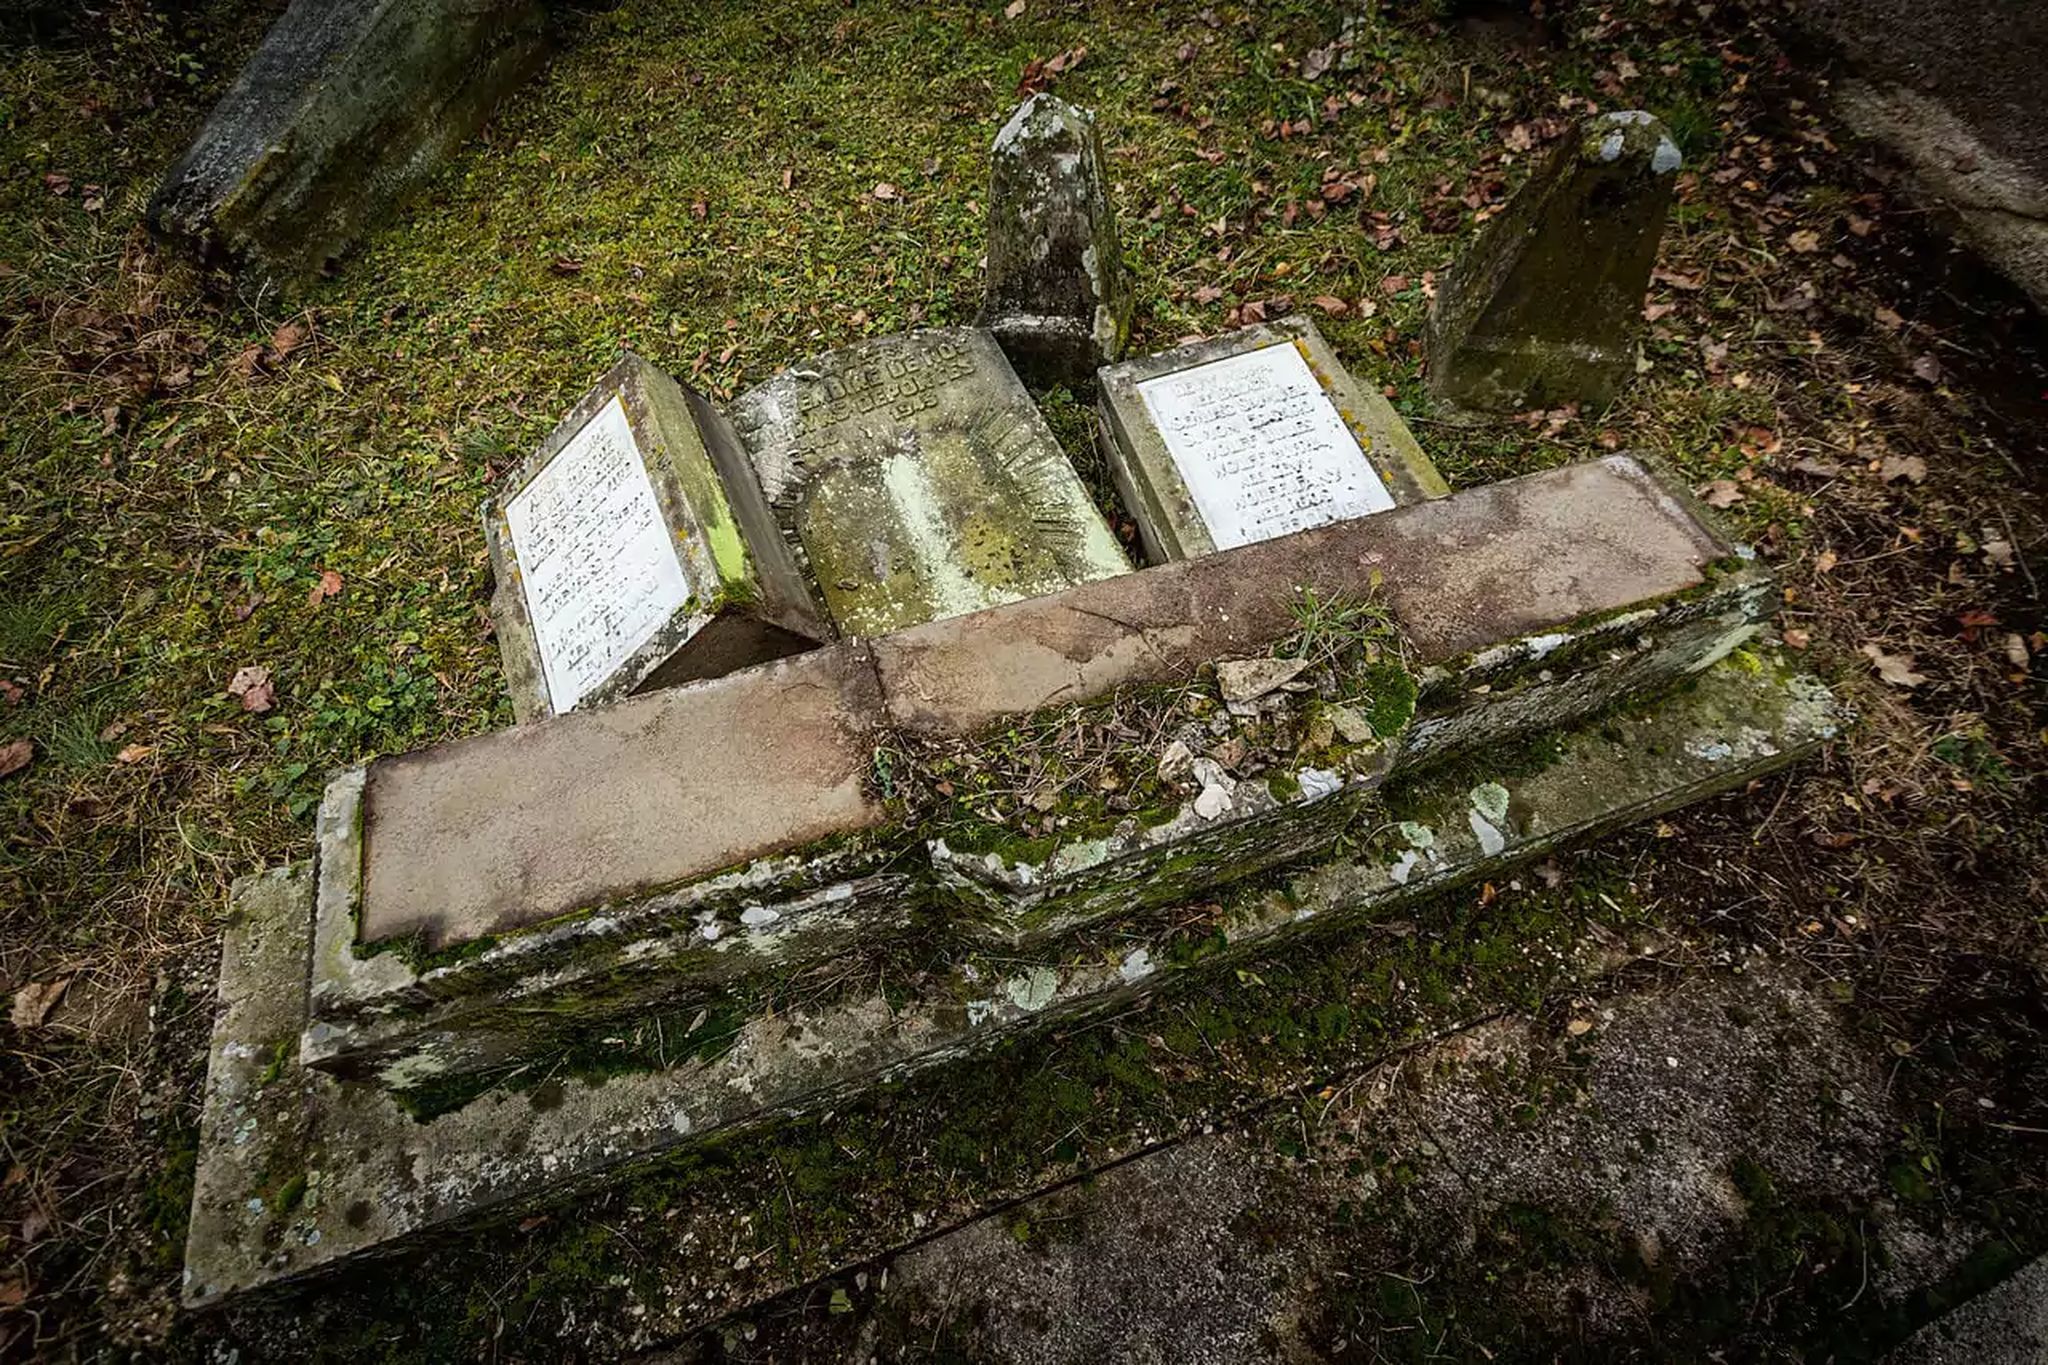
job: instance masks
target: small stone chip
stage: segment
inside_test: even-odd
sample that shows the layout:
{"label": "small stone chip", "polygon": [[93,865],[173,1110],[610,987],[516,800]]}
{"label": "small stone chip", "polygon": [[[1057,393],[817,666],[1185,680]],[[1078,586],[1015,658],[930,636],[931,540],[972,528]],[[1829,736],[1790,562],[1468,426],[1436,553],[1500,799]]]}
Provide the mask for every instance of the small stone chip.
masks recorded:
{"label": "small stone chip", "polygon": [[1360,712],[1350,706],[1334,706],[1326,709],[1324,713],[1334,725],[1336,732],[1346,743],[1359,744],[1372,740],[1375,736],[1373,727]]}
{"label": "small stone chip", "polygon": [[1242,703],[1254,701],[1290,682],[1307,668],[1308,661],[1304,659],[1255,658],[1219,661],[1216,665],[1219,688],[1225,701],[1229,703]]}

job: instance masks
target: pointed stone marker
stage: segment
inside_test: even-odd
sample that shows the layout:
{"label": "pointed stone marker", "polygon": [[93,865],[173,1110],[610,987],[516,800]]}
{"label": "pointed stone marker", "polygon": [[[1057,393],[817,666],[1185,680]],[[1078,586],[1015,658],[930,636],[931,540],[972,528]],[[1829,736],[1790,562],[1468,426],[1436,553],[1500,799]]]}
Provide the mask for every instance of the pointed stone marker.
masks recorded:
{"label": "pointed stone marker", "polygon": [[1129,571],[1129,564],[1082,482],[989,332],[952,327],[874,339],[800,362],[737,398],[730,408],[776,516],[802,547],[828,612],[845,635],[869,636],[1045,594]]}
{"label": "pointed stone marker", "polygon": [[1111,469],[1152,564],[1204,555],[1446,494],[1446,484],[1389,402],[1347,373],[1309,318],[1296,316],[1104,368],[1100,376],[1099,408]]}
{"label": "pointed stone marker", "polygon": [[486,539],[497,585],[491,609],[517,718],[524,723],[659,687],[711,677],[807,649],[831,637],[727,421],[710,404],[636,356],[626,355],[576,407],[484,510]]}
{"label": "pointed stone marker", "polygon": [[1020,103],[992,144],[986,291],[981,323],[994,333],[1017,369],[1035,382],[1082,383],[1121,354],[1128,332],[1131,303],[1093,114],[1041,92]]}
{"label": "pointed stone marker", "polygon": [[1442,280],[1428,324],[1429,381],[1434,393],[1458,406],[1497,411],[1580,404],[1599,408],[1612,400],[1634,370],[1636,329],[1682,155],[1662,123],[1647,112],[1627,111],[1593,117],[1517,192],[1506,211],[1487,225]]}

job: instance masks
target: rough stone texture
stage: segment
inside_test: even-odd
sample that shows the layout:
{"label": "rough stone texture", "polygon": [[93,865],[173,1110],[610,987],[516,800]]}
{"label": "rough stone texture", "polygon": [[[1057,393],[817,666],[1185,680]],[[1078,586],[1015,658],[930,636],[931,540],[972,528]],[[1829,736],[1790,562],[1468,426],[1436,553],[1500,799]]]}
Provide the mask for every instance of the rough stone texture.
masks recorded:
{"label": "rough stone texture", "polygon": [[[334,784],[322,809],[319,911],[305,1061],[407,1089],[545,1053],[561,1032],[703,993],[751,973],[802,965],[906,932],[918,913],[909,889],[937,884],[961,903],[947,928],[963,941],[1034,943],[1318,853],[1344,834],[1385,772],[1558,724],[1709,665],[1748,639],[1771,608],[1769,576],[1735,567],[1731,550],[1638,462],[1619,456],[924,626],[698,685],[375,764]],[[889,725],[970,745],[986,729],[1048,706],[1091,701],[1120,686],[1178,683],[1222,656],[1260,652],[1294,629],[1296,593],[1366,594],[1376,583],[1415,649],[1421,707],[1400,731],[1298,754],[1291,769],[1240,781],[1219,770],[1179,807],[991,848],[957,848],[896,824],[861,781]],[[425,962],[391,944],[412,934],[429,951],[468,945]]]}
{"label": "rough stone texture", "polygon": [[1639,110],[1591,117],[1517,192],[1505,212],[1487,224],[1441,280],[1428,322],[1429,384],[1438,396],[1456,405],[1485,411],[1568,405],[1605,406],[1633,373],[1640,313],[1682,156],[1660,121]]}
{"label": "rough stone texture", "polygon": [[849,644],[529,728],[479,736],[370,765],[363,807],[361,940],[376,943],[420,933],[430,949],[528,925],[603,903],[629,889],[669,886],[823,838],[869,828],[885,817],[861,785],[870,757],[864,730],[881,705],[863,649]]}
{"label": "rough stone texture", "polygon": [[490,608],[517,718],[521,723],[546,718],[562,710],[551,697],[531,619],[506,507],[615,396],[620,399],[693,594],[604,684],[584,694],[574,705],[595,706],[632,693],[723,675],[745,666],[809,649],[832,635],[769,511],[757,480],[726,419],[706,401],[638,357],[627,353],[567,415],[536,453],[511,475],[482,513],[496,587]]}
{"label": "rough stone texture", "polygon": [[996,138],[991,151],[986,288],[980,324],[993,332],[1018,370],[1036,383],[1084,384],[1121,354],[1128,334],[1131,302],[1101,148],[1092,114],[1046,93],[1036,93],[1017,107]]}
{"label": "rough stone texture", "polygon": [[1010,715],[1103,695],[1118,685],[1178,678],[1219,657],[1258,652],[1293,628],[1297,589],[1312,588],[1324,597],[1381,595],[1421,663],[1438,663],[1699,588],[1731,549],[1676,492],[1631,457],[1619,455],[1459,492],[1453,496],[1158,568],[976,616],[903,630],[874,643],[891,721],[912,730],[970,732]]}
{"label": "rough stone texture", "polygon": [[167,174],[148,211],[155,228],[206,255],[248,265],[278,284],[291,284],[317,272],[350,244],[368,224],[418,184],[482,122],[497,99],[527,78],[543,56],[545,34],[539,0],[293,0],[182,158]]}
{"label": "rough stone texture", "polygon": [[1128,816],[1109,834],[1062,836],[1049,854],[952,850],[941,837],[927,847],[937,881],[981,911],[974,936],[1019,946],[1053,940],[1082,926],[1130,916],[1145,908],[1187,901],[1202,893],[1302,859],[1326,854],[1371,807],[1370,796],[1391,770],[1401,737],[1393,736],[1344,751],[1333,749],[1283,773],[1236,780],[1218,769],[1194,799],[1181,804],[1156,825]]}
{"label": "rough stone texture", "polygon": [[1218,546],[1194,501],[1173,456],[1140,395],[1139,385],[1161,376],[1274,345],[1297,346],[1397,506],[1445,495],[1450,489],[1386,398],[1352,378],[1308,317],[1299,315],[1109,367],[1100,375],[1099,410],[1111,468],[1125,505],[1137,522],[1148,560],[1156,564],[1214,553]]}
{"label": "rough stone texture", "polygon": [[[1811,984],[1762,962],[1741,973],[1697,977],[1676,987],[1605,992],[1577,1002],[1572,1018],[1596,1026],[1573,1040],[1558,1019],[1510,1017],[1475,1026],[1324,1090],[1305,1125],[1297,1107],[1167,1145],[911,1248],[866,1273],[873,1294],[852,1294],[854,1312],[831,1315],[784,1301],[762,1306],[747,1360],[896,1360],[900,1353],[1018,1365],[1273,1364],[1386,1357],[1390,1335],[1360,1336],[1343,1303],[1390,1304],[1395,1346],[1419,1330],[1403,1303],[1429,1303],[1440,1360],[1549,1358],[1607,1359],[1666,1353],[1681,1339],[1620,1257],[1551,1257],[1540,1243],[1491,1272],[1484,1303],[1442,1282],[1490,1253],[1481,1232],[1514,1210],[1595,1243],[1633,1249],[1672,1281],[1707,1292],[1756,1233],[1728,1172],[1747,1161],[1770,1169],[1783,1197],[1878,1191],[1887,1141],[1902,1114],[1886,1093],[1884,1067]],[[1980,1353],[1909,1357],[1911,1361],[2034,1363],[2042,1356],[1991,1336]],[[1517,1105],[1534,1075],[1569,1076],[1563,1093]],[[2010,1295],[2018,1320],[2042,1321],[2038,1272],[2035,1303]],[[1902,1258],[1910,1254],[1889,1228],[1868,1225],[1874,1240]],[[1529,1336],[1494,1337],[1504,1320]]]}
{"label": "rough stone texture", "polygon": [[[570,1077],[530,1091],[497,1090],[432,1120],[414,1121],[382,1086],[305,1071],[291,1054],[285,1021],[303,1019],[312,912],[305,873],[275,874],[238,898],[221,980],[227,1010],[216,1029],[187,1267],[186,1300],[196,1304],[391,1248],[401,1239],[571,1200],[597,1183],[780,1113],[824,1108],[863,1085],[987,1047],[1015,1030],[1122,1007],[1180,973],[1247,961],[1317,924],[1337,929],[1458,879],[1501,876],[1509,865],[1571,840],[1654,815],[1793,761],[1834,735],[1840,718],[1823,687],[1757,661],[1724,664],[1662,705],[1563,735],[1549,767],[1467,789],[1469,774],[1417,781],[1399,840],[1299,875],[1285,892],[1250,891],[1229,901],[1214,956],[1180,961],[1169,950],[1170,928],[1034,963],[1013,953],[910,999],[858,998],[802,1005],[749,1019],[728,1051],[594,1082]],[[681,1331],[744,1300],[706,1294],[672,1296],[658,1306],[663,1329]],[[728,1254],[720,1266],[735,1294],[775,1285],[772,1257],[751,1275],[735,1276]]]}
{"label": "rough stone texture", "polygon": [[1130,564],[991,334],[957,327],[872,340],[799,363],[737,398],[730,409],[783,528],[801,546],[830,615],[845,635],[868,636],[1129,572]]}
{"label": "rough stone texture", "polygon": [[1836,107],[1854,131],[1886,144],[1904,161],[1919,192],[1954,207],[1963,237],[2048,310],[2048,106],[2039,93],[2040,64],[2048,54],[2048,6],[2007,0],[1796,0],[1788,7],[1797,24],[1839,54],[1850,74],[1832,86]]}
{"label": "rough stone texture", "polygon": [[2034,1261],[1999,1286],[1967,1302],[1922,1329],[1885,1359],[1885,1365],[2041,1365],[2048,1360],[2048,1258]]}

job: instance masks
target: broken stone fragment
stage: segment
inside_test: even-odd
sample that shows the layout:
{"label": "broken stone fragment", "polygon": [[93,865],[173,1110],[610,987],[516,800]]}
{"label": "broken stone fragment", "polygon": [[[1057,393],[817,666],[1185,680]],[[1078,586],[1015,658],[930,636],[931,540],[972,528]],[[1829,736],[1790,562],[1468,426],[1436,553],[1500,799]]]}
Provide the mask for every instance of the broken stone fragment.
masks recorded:
{"label": "broken stone fragment", "polygon": [[1099,415],[1113,475],[1151,563],[1191,558],[1444,495],[1447,486],[1389,402],[1347,372],[1309,319],[1296,316],[1104,368],[1100,376]]}
{"label": "broken stone fragment", "polygon": [[1498,411],[1580,404],[1599,408],[1612,400],[1633,371],[1640,313],[1682,156],[1664,125],[1649,113],[1628,110],[1587,119],[1514,196],[1504,213],[1489,222],[1440,281],[1427,328],[1430,386],[1437,395],[1457,406]]}
{"label": "broken stone fragment", "polygon": [[1216,665],[1219,690],[1226,703],[1242,703],[1255,701],[1292,681],[1308,667],[1307,659],[1262,657],[1251,659],[1220,660]]}
{"label": "broken stone fragment", "polygon": [[1128,332],[1131,302],[1093,114],[1040,92],[1018,105],[992,146],[985,298],[981,320],[996,336],[1018,370],[1033,382],[1080,384],[1121,354]]}
{"label": "broken stone fragment", "polygon": [[522,82],[540,62],[546,41],[539,0],[293,0],[153,197],[147,216],[158,232],[206,257],[248,266],[275,284],[288,286],[316,273],[351,244],[374,219],[410,191],[479,126],[499,97]]}
{"label": "broken stone fragment", "polygon": [[484,509],[484,530],[496,581],[491,611],[517,717],[523,723],[800,652],[832,638],[728,423],[708,402],[629,353],[590,391]]}

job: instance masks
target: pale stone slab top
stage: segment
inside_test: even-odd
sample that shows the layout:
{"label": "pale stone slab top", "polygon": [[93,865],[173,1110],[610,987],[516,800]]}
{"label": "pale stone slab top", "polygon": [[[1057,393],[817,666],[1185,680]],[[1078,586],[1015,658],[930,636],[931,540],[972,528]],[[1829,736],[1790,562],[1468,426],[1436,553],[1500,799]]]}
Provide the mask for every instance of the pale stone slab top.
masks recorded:
{"label": "pale stone slab top", "polygon": [[538,922],[630,893],[689,879],[824,836],[869,827],[883,818],[861,783],[871,756],[863,731],[881,706],[864,650],[843,644],[721,678],[374,763],[368,771],[364,808],[361,939],[373,943],[422,931],[431,947]]}
{"label": "pale stone slab top", "polygon": [[1052,596],[896,633],[873,642],[892,721],[919,729],[970,730],[1010,714],[1096,697],[1125,682],[1162,680],[1228,653],[1259,649],[1291,630],[1297,588],[1363,595],[1377,586],[1424,663],[1436,661],[1699,586],[1705,567],[1733,549],[1692,512],[1686,499],[1628,456],[1618,455],[1454,493],[1449,497],[1164,566]]}
{"label": "pale stone slab top", "polygon": [[1295,316],[1104,368],[1100,373],[1100,411],[1110,465],[1124,501],[1139,527],[1148,559],[1155,564],[1205,555],[1442,495],[1448,488],[1390,403],[1349,375],[1308,317]]}

